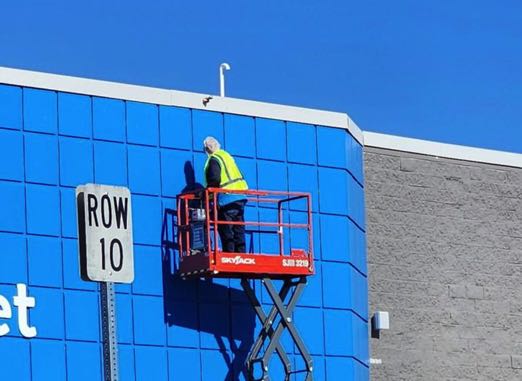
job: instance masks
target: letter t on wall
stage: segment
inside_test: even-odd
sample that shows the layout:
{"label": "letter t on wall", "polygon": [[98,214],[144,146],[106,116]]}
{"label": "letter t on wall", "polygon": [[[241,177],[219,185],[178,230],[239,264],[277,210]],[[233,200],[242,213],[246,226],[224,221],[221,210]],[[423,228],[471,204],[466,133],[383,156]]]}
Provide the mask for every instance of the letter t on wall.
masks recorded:
{"label": "letter t on wall", "polygon": [[19,330],[22,335],[27,338],[31,338],[37,336],[37,331],[36,327],[30,327],[28,324],[28,308],[35,307],[35,297],[27,297],[27,292],[26,285],[21,283],[17,285],[17,290],[18,294],[13,299],[14,304],[18,309],[18,318]]}

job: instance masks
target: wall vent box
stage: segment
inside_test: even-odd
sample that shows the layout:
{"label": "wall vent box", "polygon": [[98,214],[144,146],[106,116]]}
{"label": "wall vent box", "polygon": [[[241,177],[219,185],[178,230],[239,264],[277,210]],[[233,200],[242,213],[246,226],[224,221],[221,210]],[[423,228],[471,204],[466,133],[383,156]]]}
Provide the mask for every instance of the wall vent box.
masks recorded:
{"label": "wall vent box", "polygon": [[388,330],[390,326],[389,323],[389,313],[385,311],[376,311],[373,317],[373,326],[374,330]]}

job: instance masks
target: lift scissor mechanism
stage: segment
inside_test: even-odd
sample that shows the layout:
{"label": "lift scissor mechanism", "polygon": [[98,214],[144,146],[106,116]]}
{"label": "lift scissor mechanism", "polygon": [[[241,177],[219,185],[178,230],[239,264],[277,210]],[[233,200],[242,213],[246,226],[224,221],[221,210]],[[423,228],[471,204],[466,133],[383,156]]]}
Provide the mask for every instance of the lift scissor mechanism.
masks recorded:
{"label": "lift scissor mechanism", "polygon": [[[202,191],[185,193],[177,196],[177,213],[179,264],[178,273],[183,277],[220,277],[241,279],[241,285],[262,326],[257,338],[253,344],[245,364],[249,381],[270,381],[269,370],[270,360],[275,351],[282,363],[285,373],[285,381],[290,380],[291,374],[304,373],[306,381],[311,381],[313,368],[312,359],[292,319],[292,314],[306,285],[306,277],[314,274],[312,231],[311,197],[308,193],[250,190],[237,191],[225,190],[218,188],[208,188]],[[223,252],[218,245],[218,227],[223,224],[239,225],[254,229],[249,232],[276,235],[278,244],[275,252],[261,252],[235,253]],[[277,220],[271,221],[223,221],[218,219],[218,209],[216,201],[221,193],[243,194],[248,201],[248,205],[265,207],[274,212]],[[292,364],[281,342],[281,337],[286,330],[289,334],[305,364],[305,369],[293,370]],[[272,305],[267,315],[251,284],[250,279],[259,279],[271,301]],[[304,212],[306,222],[293,222],[291,216],[301,214],[301,220]],[[282,279],[281,289],[277,291],[272,279]]]}
{"label": "lift scissor mechanism", "polygon": [[[290,380],[291,374],[306,372],[306,381],[311,381],[313,368],[312,359],[293,322],[292,313],[306,284],[306,276],[296,279],[288,278],[284,279],[283,284],[278,293],[269,277],[261,280],[274,304],[267,316],[248,280],[243,277],[241,284],[262,325],[261,331],[254,343],[246,363],[249,378],[253,381],[262,381],[269,380],[268,371],[268,365],[272,354],[276,351],[284,367],[285,373],[285,381]],[[305,370],[292,371],[292,364],[280,342],[281,336],[286,328],[304,361],[306,366]],[[285,300],[289,292],[291,295],[285,307]],[[267,342],[268,345],[261,356],[261,351]]]}

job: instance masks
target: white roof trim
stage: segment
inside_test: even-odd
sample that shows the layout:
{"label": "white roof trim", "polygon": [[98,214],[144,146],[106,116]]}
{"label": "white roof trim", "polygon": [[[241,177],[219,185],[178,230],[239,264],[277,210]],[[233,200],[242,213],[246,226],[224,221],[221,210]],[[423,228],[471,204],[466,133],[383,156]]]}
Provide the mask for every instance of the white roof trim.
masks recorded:
{"label": "white roof trim", "polygon": [[52,90],[72,93],[136,101],[164,105],[169,105],[267,118],[347,129],[353,137],[363,144],[363,133],[347,114],[327,111],[238,99],[213,95],[206,107],[202,100],[210,95],[133,85],[53,74],[9,68],[0,67],[0,83],[5,84]]}
{"label": "white roof trim", "polygon": [[202,100],[210,95],[204,94],[157,88],[53,74],[12,68],[0,67],[0,84],[4,84],[29,87],[126,100],[164,105],[168,105],[274,119],[334,127],[347,129],[358,142],[367,146],[448,158],[522,168],[522,154],[434,142],[371,132],[363,132],[351,119],[347,114],[320,110],[253,101],[212,95],[210,102],[205,107]]}
{"label": "white roof trim", "polygon": [[522,154],[477,148],[429,141],[364,131],[364,138],[365,146],[415,153],[445,158],[492,164],[522,168]]}

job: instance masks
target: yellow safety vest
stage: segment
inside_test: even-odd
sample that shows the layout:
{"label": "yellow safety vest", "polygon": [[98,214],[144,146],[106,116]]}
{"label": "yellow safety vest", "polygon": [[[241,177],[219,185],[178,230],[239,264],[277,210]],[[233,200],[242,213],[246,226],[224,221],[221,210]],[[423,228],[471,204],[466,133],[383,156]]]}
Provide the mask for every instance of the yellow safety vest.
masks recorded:
{"label": "yellow safety vest", "polygon": [[204,167],[204,185],[207,186],[206,174],[209,163],[212,158],[217,159],[220,165],[221,170],[220,177],[220,188],[234,190],[248,190],[248,185],[232,156],[223,150],[218,150],[208,157]]}

